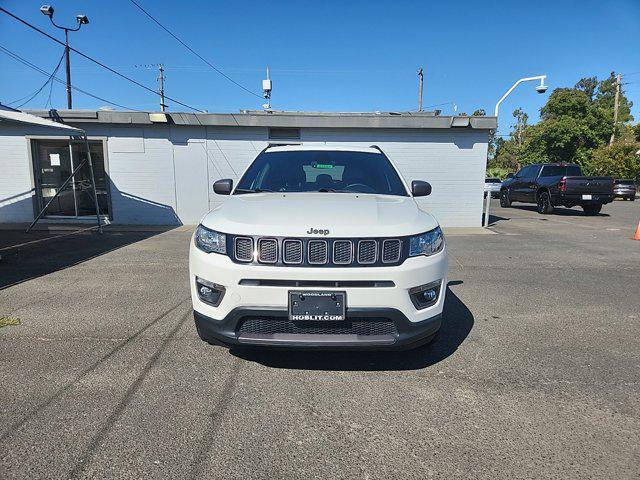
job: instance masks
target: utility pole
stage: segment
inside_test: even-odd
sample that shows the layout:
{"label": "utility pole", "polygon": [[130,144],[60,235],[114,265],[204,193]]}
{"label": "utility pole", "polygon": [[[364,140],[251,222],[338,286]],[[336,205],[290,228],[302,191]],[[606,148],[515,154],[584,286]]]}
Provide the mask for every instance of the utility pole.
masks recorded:
{"label": "utility pole", "polygon": [[162,112],[165,112],[165,108],[167,107],[165,103],[164,88],[164,69],[163,64],[158,64],[159,75],[158,78],[159,84],[160,106]]}
{"label": "utility pole", "polygon": [[41,13],[48,17],[53,25],[57,28],[65,31],[65,48],[66,70],[66,86],[68,109],[72,110],[72,94],[71,81],[70,60],[69,37],[69,33],[70,31],[74,32],[79,30],[84,25],[89,23],[89,20],[87,16],[81,14],[76,16],[77,25],[75,28],[71,28],[58,25],[53,19],[54,13],[54,8],[49,5],[43,5],[40,9]]}
{"label": "utility pole", "polygon": [[417,74],[419,78],[419,85],[418,106],[418,111],[420,112],[422,111],[423,89],[423,80],[424,76],[423,73],[423,69],[424,68],[420,67],[417,73]]}
{"label": "utility pole", "polygon": [[615,133],[617,122],[618,116],[619,102],[619,98],[621,86],[621,74],[619,73],[616,77],[616,87],[614,103],[614,109],[613,130],[610,139],[609,146],[613,145],[615,138]]}

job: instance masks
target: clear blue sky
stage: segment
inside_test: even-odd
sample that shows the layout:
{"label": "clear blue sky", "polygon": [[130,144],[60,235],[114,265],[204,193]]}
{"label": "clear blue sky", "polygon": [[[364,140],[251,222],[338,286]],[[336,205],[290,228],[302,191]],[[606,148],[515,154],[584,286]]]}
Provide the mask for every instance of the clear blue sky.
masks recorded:
{"label": "clear blue sky", "polygon": [[[266,66],[270,65],[274,88],[272,102],[275,109],[319,111],[399,111],[417,108],[417,67],[426,68],[424,106],[455,101],[460,113],[482,108],[491,114],[497,98],[519,77],[547,73],[550,88],[571,86],[583,76],[605,77],[612,69],[626,74],[625,86],[637,120],[640,116],[640,0],[596,1],[419,1],[413,2],[391,1],[200,1],[136,0],[222,71],[258,93]],[[186,50],[127,0],[51,0],[57,22],[74,24],[76,13],[86,13],[91,23],[72,35],[73,46],[155,89],[157,71],[134,66],[161,63],[166,67],[166,93],[188,104],[217,113],[259,108],[262,102],[225,80]],[[158,109],[155,96],[72,54],[72,80],[76,86],[131,108],[147,110]],[[62,47],[0,13],[0,44],[51,72],[62,54]],[[37,90],[47,79],[0,52],[0,101],[7,103]],[[536,94],[532,86],[521,85],[501,107],[500,133],[509,131],[512,110],[521,105],[535,121],[546,96]],[[1,6],[62,39],[62,31],[55,31],[39,10],[41,0],[0,0]],[[106,104],[74,92],[74,108],[96,109]],[[51,101],[55,108],[66,108],[64,85],[54,84]],[[43,108],[50,93],[46,89],[24,108]],[[452,112],[452,105],[442,105],[443,114]],[[184,107],[169,105],[172,111],[185,111]],[[64,65],[57,75],[64,80]]]}

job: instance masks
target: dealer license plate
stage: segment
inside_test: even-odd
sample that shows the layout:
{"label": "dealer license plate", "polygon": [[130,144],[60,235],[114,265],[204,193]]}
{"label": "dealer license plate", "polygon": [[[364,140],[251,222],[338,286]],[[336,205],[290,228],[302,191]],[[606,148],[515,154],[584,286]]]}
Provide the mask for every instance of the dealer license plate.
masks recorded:
{"label": "dealer license plate", "polygon": [[333,291],[289,291],[289,308],[288,306],[289,319],[293,321],[344,321],[346,318],[346,293]]}
{"label": "dealer license plate", "polygon": [[582,197],[583,200],[592,200],[592,195],[588,194],[583,194]]}

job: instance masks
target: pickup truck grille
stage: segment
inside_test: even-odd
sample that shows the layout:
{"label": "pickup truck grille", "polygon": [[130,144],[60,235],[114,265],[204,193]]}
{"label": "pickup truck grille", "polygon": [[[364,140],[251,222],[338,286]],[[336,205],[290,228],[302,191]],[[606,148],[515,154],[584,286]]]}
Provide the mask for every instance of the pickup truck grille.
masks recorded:
{"label": "pickup truck grille", "polygon": [[[268,265],[320,267],[352,267],[375,266],[391,266],[400,264],[408,257],[408,242],[398,238],[337,239],[256,237],[236,236],[231,243],[234,247],[230,255],[234,262]],[[254,245],[257,253],[254,258]]]}

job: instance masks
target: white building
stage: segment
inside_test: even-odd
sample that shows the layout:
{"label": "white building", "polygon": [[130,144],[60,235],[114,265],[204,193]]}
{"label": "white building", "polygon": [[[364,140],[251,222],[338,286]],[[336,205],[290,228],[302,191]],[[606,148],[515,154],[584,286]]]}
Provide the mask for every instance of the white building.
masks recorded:
{"label": "white building", "polygon": [[[213,193],[212,183],[219,178],[238,178],[259,152],[270,144],[340,145],[379,146],[396,164],[408,182],[415,179],[426,180],[432,184],[433,194],[418,200],[445,226],[465,227],[481,225],[484,181],[489,131],[496,128],[495,117],[449,117],[427,112],[351,113],[249,112],[235,114],[211,114],[96,111],[33,111],[29,113],[84,129],[89,137],[97,179],[100,209],[115,224],[196,224],[203,215],[225,199]],[[0,223],[28,223],[55,193],[84,155],[82,146],[69,146],[69,138],[62,133],[41,126],[16,123],[0,117]],[[46,221],[81,221],[95,214],[87,169],[83,167],[47,211]]]}

